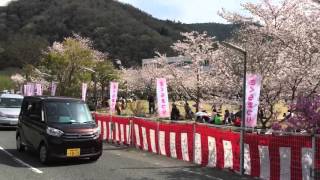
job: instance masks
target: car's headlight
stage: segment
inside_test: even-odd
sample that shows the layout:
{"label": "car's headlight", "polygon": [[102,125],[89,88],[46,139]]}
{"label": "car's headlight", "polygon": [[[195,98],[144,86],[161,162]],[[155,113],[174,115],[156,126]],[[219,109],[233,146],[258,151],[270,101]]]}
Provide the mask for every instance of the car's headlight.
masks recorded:
{"label": "car's headlight", "polygon": [[59,137],[63,135],[63,131],[61,131],[61,130],[49,127],[47,127],[46,132],[48,135]]}
{"label": "car's headlight", "polygon": [[93,133],[97,136],[99,136],[101,132],[101,130],[99,126],[93,130]]}

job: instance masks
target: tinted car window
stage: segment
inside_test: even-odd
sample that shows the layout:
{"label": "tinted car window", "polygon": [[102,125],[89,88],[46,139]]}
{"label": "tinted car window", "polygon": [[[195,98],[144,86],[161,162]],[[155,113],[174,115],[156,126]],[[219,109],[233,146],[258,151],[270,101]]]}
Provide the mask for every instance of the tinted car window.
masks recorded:
{"label": "tinted car window", "polygon": [[0,108],[20,108],[22,103],[22,99],[14,98],[0,98]]}
{"label": "tinted car window", "polygon": [[46,102],[44,105],[46,116],[48,122],[57,123],[84,123],[93,122],[90,112],[86,104],[81,102]]}
{"label": "tinted car window", "polygon": [[41,103],[38,101],[33,102],[31,104],[30,113],[31,115],[35,115],[40,117],[41,115]]}
{"label": "tinted car window", "polygon": [[36,121],[37,120],[40,119],[41,115],[41,102],[39,101],[24,101],[22,107],[22,111],[20,111],[24,114],[23,115],[30,117],[30,116],[37,117]]}

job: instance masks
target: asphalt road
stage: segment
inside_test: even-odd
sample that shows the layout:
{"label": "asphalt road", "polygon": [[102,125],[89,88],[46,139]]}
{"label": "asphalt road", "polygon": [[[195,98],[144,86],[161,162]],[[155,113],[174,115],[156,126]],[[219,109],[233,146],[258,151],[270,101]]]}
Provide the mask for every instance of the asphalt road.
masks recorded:
{"label": "asphalt road", "polygon": [[104,146],[104,150],[103,154],[99,160],[95,162],[91,162],[87,160],[78,160],[58,162],[45,166],[38,162],[37,153],[29,151],[20,153],[15,150],[15,130],[0,129],[0,180],[147,180],[174,179],[197,180],[233,180],[250,179],[246,177],[241,177],[231,172],[210,168],[205,168],[194,165],[190,163],[177,160],[137,150],[133,148],[122,147],[106,144]]}

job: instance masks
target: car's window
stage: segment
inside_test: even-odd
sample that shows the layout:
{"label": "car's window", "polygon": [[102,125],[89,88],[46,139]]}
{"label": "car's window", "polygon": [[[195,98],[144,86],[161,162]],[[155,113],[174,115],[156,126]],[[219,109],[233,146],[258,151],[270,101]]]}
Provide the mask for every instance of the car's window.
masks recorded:
{"label": "car's window", "polygon": [[0,108],[20,108],[22,103],[22,99],[14,98],[0,98]]}
{"label": "car's window", "polygon": [[39,101],[24,101],[23,106],[22,104],[22,109],[23,115],[27,116],[33,119],[34,120],[41,120],[41,102]]}
{"label": "car's window", "polygon": [[34,101],[36,102],[32,102],[30,110],[30,115],[33,115],[37,117],[41,117],[41,105],[40,101]]}
{"label": "car's window", "polygon": [[44,105],[46,115],[47,119],[48,122],[57,123],[70,123],[68,124],[77,123],[86,123],[93,122],[90,112],[86,104],[81,102],[46,102]]}

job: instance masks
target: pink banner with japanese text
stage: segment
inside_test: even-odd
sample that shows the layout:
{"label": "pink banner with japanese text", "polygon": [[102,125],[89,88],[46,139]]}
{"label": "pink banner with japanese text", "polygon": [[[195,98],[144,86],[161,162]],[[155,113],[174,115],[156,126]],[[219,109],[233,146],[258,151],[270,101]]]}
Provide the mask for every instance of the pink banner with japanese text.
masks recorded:
{"label": "pink banner with japanese text", "polygon": [[86,83],[82,83],[82,100],[85,101],[86,99],[87,85]]}
{"label": "pink banner with japanese text", "polygon": [[24,90],[23,92],[24,96],[33,96],[34,94],[34,84],[32,83],[26,83],[28,84],[24,85],[23,91]]}
{"label": "pink banner with japanese text", "polygon": [[28,87],[28,96],[34,96],[35,92],[34,94],[35,90],[35,84],[33,83],[27,83]]}
{"label": "pink banner with japanese text", "polygon": [[110,82],[110,111],[113,112],[115,111],[116,101],[117,103],[118,86],[118,83],[116,82]]}
{"label": "pink banner with japanese text", "polygon": [[165,78],[158,78],[156,84],[157,82],[157,95],[158,113],[159,117],[162,118],[169,117],[170,115],[169,108],[169,104],[167,88],[167,83]]}
{"label": "pink banner with japanese text", "polygon": [[245,123],[246,127],[255,127],[257,124],[257,118],[258,112],[259,100],[261,85],[261,81],[262,77],[260,75],[254,74],[248,74],[246,77],[246,102]]}

